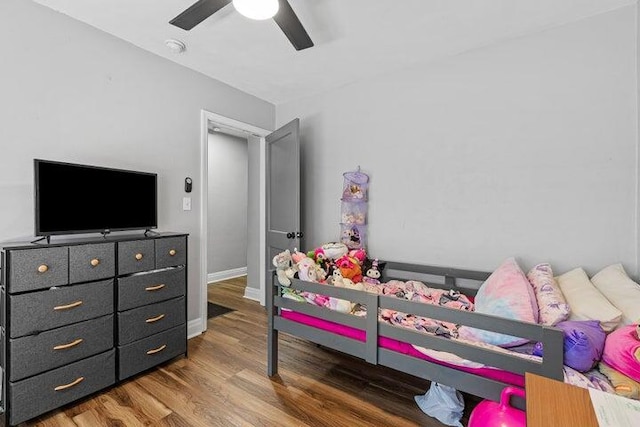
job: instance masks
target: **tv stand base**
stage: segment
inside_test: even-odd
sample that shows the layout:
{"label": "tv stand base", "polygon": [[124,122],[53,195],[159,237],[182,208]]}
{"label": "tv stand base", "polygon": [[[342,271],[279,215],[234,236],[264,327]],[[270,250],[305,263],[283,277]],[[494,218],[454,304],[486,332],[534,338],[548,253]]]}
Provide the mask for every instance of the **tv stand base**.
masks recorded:
{"label": "tv stand base", "polygon": [[31,240],[32,245],[33,243],[37,243],[41,241],[46,239],[46,243],[49,244],[50,244],[51,236],[49,235],[45,236],[43,236],[32,241]]}

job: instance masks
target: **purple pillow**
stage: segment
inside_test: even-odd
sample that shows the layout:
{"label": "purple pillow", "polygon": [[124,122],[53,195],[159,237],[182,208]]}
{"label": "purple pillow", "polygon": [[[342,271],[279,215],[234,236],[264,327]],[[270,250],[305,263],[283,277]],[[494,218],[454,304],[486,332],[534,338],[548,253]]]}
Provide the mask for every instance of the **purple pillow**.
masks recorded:
{"label": "purple pillow", "polygon": [[[580,372],[585,372],[591,369],[600,361],[603,351],[606,335],[602,329],[598,320],[590,320],[586,321],[566,321],[558,323],[555,327],[563,330],[564,334],[564,365],[568,366]],[[542,347],[541,343],[537,343],[532,354],[542,356]]]}

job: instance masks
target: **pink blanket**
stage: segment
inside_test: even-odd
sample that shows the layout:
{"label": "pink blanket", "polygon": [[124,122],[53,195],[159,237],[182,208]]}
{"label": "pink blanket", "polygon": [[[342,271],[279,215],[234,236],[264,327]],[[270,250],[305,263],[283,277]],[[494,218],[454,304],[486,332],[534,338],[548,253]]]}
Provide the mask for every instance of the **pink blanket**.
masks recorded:
{"label": "pink blanket", "polygon": [[[468,367],[463,367],[441,361],[422,353],[417,350],[410,344],[386,337],[380,336],[378,339],[378,346],[400,353],[404,354],[458,370],[478,375],[487,378],[503,382],[520,387],[524,387],[524,376],[518,374],[489,367],[474,368]],[[285,310],[281,311],[281,317],[300,323],[363,342],[366,342],[366,332],[355,328],[296,312]]]}
{"label": "pink blanket", "polygon": [[640,341],[637,330],[637,324],[633,324],[618,329],[607,336],[601,360],[611,367],[637,382],[640,382]]}

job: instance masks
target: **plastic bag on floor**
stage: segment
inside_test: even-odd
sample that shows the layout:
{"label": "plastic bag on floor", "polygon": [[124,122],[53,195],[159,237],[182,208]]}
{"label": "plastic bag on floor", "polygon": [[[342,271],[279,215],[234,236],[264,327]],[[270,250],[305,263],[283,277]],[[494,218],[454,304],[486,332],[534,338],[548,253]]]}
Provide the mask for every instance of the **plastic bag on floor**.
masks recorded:
{"label": "plastic bag on floor", "polygon": [[463,415],[464,409],[464,401],[461,393],[451,387],[437,383],[432,383],[429,390],[423,395],[414,396],[415,401],[423,412],[432,417],[449,426],[459,427],[463,427],[460,421]]}

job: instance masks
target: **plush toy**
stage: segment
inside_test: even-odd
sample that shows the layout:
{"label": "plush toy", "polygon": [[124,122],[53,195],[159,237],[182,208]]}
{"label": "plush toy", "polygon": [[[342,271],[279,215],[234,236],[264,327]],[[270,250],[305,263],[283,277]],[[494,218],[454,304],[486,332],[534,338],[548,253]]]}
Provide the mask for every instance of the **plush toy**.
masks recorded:
{"label": "plush toy", "polygon": [[316,263],[310,258],[305,255],[297,260],[296,266],[298,270],[298,276],[300,280],[312,282],[318,282]]}
{"label": "plush toy", "polygon": [[343,278],[342,285],[343,288],[354,290],[362,291],[364,290],[364,286],[363,282],[355,283],[349,279]]}
{"label": "plush toy", "polygon": [[321,247],[317,247],[313,252],[313,257],[317,263],[320,263],[326,259],[327,259],[323,248]]}
{"label": "plush toy", "polygon": [[365,217],[364,213],[358,212],[352,212],[354,213],[348,212],[350,213],[343,213],[342,216],[342,221],[340,221],[344,224],[357,224],[361,225],[365,223]]}
{"label": "plush toy", "polygon": [[357,260],[360,266],[362,266],[367,258],[366,257],[366,251],[363,249],[353,249],[348,252],[348,256]]}
{"label": "plush toy", "polygon": [[324,283],[326,279],[327,275],[327,271],[320,265],[314,262],[314,266],[317,282],[322,283]]}
{"label": "plush toy", "polygon": [[324,259],[317,265],[324,271],[324,275],[327,279],[330,278],[332,273],[335,268],[335,261],[330,259]]}
{"label": "plush toy", "polygon": [[342,241],[349,249],[360,248],[361,246],[361,239],[360,232],[355,225],[343,231],[342,236]]}
{"label": "plush toy", "polygon": [[335,280],[342,280],[342,275],[339,269],[334,265],[332,265],[327,275],[326,282],[326,284],[330,285],[334,285]]}
{"label": "plush toy", "polygon": [[359,263],[357,259],[349,257],[350,256],[346,255],[336,260],[336,266],[340,269],[341,273],[344,278],[351,279],[353,282],[358,283],[362,281],[362,270]]}
{"label": "plush toy", "polygon": [[365,266],[365,275],[363,281],[370,284],[380,284],[380,280],[382,270],[383,270],[386,263],[379,263],[378,259],[374,259],[370,265]]}
{"label": "plush toy", "polygon": [[327,264],[329,260],[325,258],[324,252],[321,247],[312,250],[307,252],[307,257],[313,260],[316,264],[315,268],[317,275],[318,282],[323,284],[328,274],[328,266]]}
{"label": "plush toy", "polygon": [[305,253],[304,253],[297,250],[297,247],[291,255],[292,260],[294,264],[297,264],[302,260],[308,257],[307,256]]}
{"label": "plush toy", "polygon": [[[361,283],[355,283],[351,280],[347,278],[342,277],[340,270],[336,268],[333,274],[333,286],[340,287],[355,290],[364,290],[364,285]],[[345,313],[351,313],[354,308],[356,304],[349,301],[338,298],[330,297],[328,303],[328,307],[334,310],[339,311]]]}
{"label": "plush toy", "polygon": [[347,254],[348,253],[348,249],[346,245],[342,243],[335,242],[331,242],[323,245],[316,250],[316,257],[319,249],[321,249],[324,257],[329,259],[333,259],[335,260]]}
{"label": "plush toy", "polygon": [[349,199],[362,199],[364,198],[364,194],[363,190],[360,185],[354,184],[350,184],[344,189],[343,194],[343,198],[348,200]]}
{"label": "plush toy", "polygon": [[[329,297],[329,298],[325,305],[329,309],[345,313],[349,313],[351,310],[351,302],[339,298]],[[332,273],[332,275],[328,281],[333,285],[339,287],[344,287],[344,279],[341,274],[339,269],[335,268]]]}
{"label": "plush toy", "polygon": [[283,289],[282,290],[282,297],[284,298],[293,300],[299,302],[306,302],[305,298],[298,294],[297,291],[291,288],[285,288]]}
{"label": "plush toy", "polygon": [[330,297],[326,304],[326,307],[332,310],[344,313],[350,313],[352,308],[351,302],[338,298]]}
{"label": "plush toy", "polygon": [[285,250],[274,257],[272,263],[276,268],[276,272],[279,283],[283,286],[291,286],[291,278],[293,278],[296,272],[295,266],[294,266],[291,254],[289,250]]}

